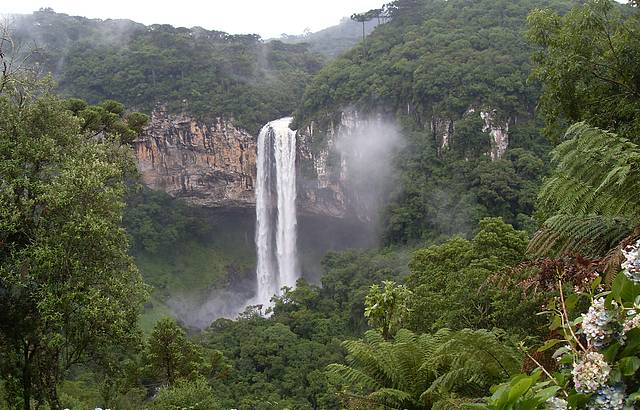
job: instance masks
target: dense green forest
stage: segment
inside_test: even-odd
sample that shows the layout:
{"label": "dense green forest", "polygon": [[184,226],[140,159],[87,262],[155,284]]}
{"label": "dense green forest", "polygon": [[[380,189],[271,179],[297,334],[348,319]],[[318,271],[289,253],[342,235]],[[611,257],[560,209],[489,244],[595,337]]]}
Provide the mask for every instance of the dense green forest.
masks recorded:
{"label": "dense green forest", "polygon": [[322,66],[322,57],[308,51],[307,44],[285,44],[279,41],[263,42],[258,35],[235,35],[198,28],[188,29],[162,25],[146,26],[126,20],[94,20],[57,13],[50,9],[43,9],[30,15],[15,17],[14,38],[26,48],[36,50],[35,59],[46,72],[52,72],[59,81],[59,94],[84,99],[93,104],[105,99],[116,99],[129,107],[148,113],[159,103],[165,103],[175,112],[186,111],[194,115],[210,118],[221,116],[235,119],[238,125],[256,133],[265,122],[291,113],[297,108],[296,103],[310,78]]}
{"label": "dense green forest", "polygon": [[[57,88],[37,68],[3,65],[0,85],[0,409],[318,409],[634,409],[640,401],[640,86],[640,16],[637,2],[534,0],[397,0],[383,7],[388,17],[364,41],[326,65],[304,45],[266,44],[255,37],[115,21],[99,22],[42,11],[23,19],[15,36],[32,36],[44,42],[37,61],[60,80]],[[395,160],[391,200],[381,216],[383,248],[330,252],[323,258],[320,284],[303,280],[272,299],[273,307],[250,306],[235,319],[218,319],[202,331],[193,331],[167,316],[141,323],[141,313],[157,294],[191,281],[226,282],[251,274],[252,260],[242,253],[231,219],[218,219],[166,196],[139,188],[130,143],[142,130],[154,103],[172,100],[180,111],[184,99],[195,114],[232,116],[251,131],[267,120],[296,111],[297,124],[329,121],[346,108],[396,117],[408,142]],[[489,158],[488,136],[477,113],[484,110],[509,123],[510,144],[503,158]],[[219,261],[210,277],[201,277],[198,263],[179,268],[181,251],[204,241],[224,243],[226,251],[202,258]],[[448,118],[456,124],[450,145],[444,150],[430,128],[434,118]],[[150,258],[162,274],[143,279],[131,254]],[[9,62],[16,52],[2,40],[0,62]],[[177,269],[192,274],[187,279],[173,276]],[[124,35],[114,45],[108,33]],[[30,24],[38,27],[35,32],[21,31]]]}
{"label": "dense green forest", "polygon": [[[448,1],[399,2],[389,10],[393,20],[377,28],[364,43],[346,53],[322,69],[308,87],[297,113],[298,123],[332,118],[345,107],[353,107],[365,112],[391,112],[401,121],[408,145],[399,159],[394,184],[397,188],[392,194],[383,221],[386,242],[390,244],[440,241],[455,233],[469,235],[483,216],[499,216],[521,229],[535,229],[535,223],[531,221],[535,199],[550,147],[542,132],[535,108],[540,91],[539,83],[530,81],[532,46],[525,37],[527,13],[534,8],[550,8],[562,13],[571,8],[571,1],[534,1]],[[496,112],[495,116],[509,124],[509,152],[497,162],[489,161],[485,154],[490,150],[489,138],[483,131],[483,122],[477,113],[482,110]],[[443,150],[432,131],[432,122],[440,119],[452,121],[454,130],[448,149]]]}

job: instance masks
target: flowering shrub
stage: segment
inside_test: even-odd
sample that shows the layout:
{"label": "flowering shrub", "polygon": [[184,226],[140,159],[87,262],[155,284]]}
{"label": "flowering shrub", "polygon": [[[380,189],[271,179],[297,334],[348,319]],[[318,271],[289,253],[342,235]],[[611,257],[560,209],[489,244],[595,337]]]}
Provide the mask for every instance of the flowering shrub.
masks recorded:
{"label": "flowering shrub", "polygon": [[[543,351],[561,345],[552,356],[557,360],[557,370],[552,372],[536,362],[539,367],[529,376],[520,374],[508,382],[494,388],[494,395],[486,400],[486,404],[474,404],[469,407],[498,410],[516,409],[520,410],[549,409],[627,410],[640,408],[640,317],[640,241],[624,250],[625,261],[621,264],[622,272],[615,278],[610,290],[600,293],[600,279],[596,279],[588,293],[564,295],[565,287],[562,282],[558,282],[559,297],[548,304],[546,313],[553,315],[551,329],[562,336],[557,339],[550,340],[538,351]],[[580,297],[589,297],[591,302],[587,312],[572,319],[570,313],[577,306]]]}
{"label": "flowering shrub", "polygon": [[618,317],[617,304],[613,300],[612,305],[615,309],[605,309],[605,298],[601,297],[593,301],[593,303],[586,314],[582,314],[582,331],[586,338],[588,344],[599,350],[607,346],[616,338],[623,343],[624,337],[623,326]]}
{"label": "flowering shrub", "polygon": [[625,260],[622,264],[622,268],[625,275],[628,279],[637,284],[640,283],[640,239],[635,244],[627,247],[623,252]]}
{"label": "flowering shrub", "polygon": [[595,352],[586,352],[574,366],[572,372],[574,385],[576,390],[581,393],[594,393],[600,388],[605,386],[611,371],[610,367],[602,354]]}
{"label": "flowering shrub", "polygon": [[625,409],[625,389],[624,385],[618,385],[616,386],[606,386],[598,390],[594,396],[593,395],[588,405],[588,410],[610,410],[617,409],[621,410]]}
{"label": "flowering shrub", "polygon": [[549,410],[566,410],[568,404],[566,400],[560,398],[554,397],[552,397],[546,401],[545,404]]}

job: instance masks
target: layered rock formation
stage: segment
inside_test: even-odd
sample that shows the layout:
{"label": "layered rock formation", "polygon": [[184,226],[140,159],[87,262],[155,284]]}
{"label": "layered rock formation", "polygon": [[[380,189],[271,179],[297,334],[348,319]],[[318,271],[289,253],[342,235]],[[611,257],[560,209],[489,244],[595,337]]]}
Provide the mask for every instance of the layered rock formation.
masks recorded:
{"label": "layered rock formation", "polygon": [[[163,107],[153,111],[151,122],[141,137],[135,141],[135,148],[142,180],[150,188],[164,191],[173,197],[183,199],[192,205],[211,208],[250,209],[255,207],[255,191],[257,138],[234,126],[232,122],[219,118],[210,122],[204,122],[186,115],[169,115]],[[363,116],[356,111],[344,111],[338,119],[320,127],[313,122],[297,133],[297,176],[298,186],[297,207],[300,214],[327,216],[335,218],[352,218],[367,221],[375,217],[384,189],[384,180],[389,172],[390,155],[401,140],[392,120],[379,114]],[[490,156],[495,161],[503,156],[509,144],[508,123],[499,121],[495,110],[476,110],[472,106],[465,115],[480,115],[484,122],[483,132],[489,135],[491,146]],[[439,153],[449,148],[455,136],[455,120],[443,117],[434,117],[429,124]]]}
{"label": "layered rock formation", "polygon": [[[342,159],[336,155],[337,128],[332,122],[328,129],[318,134],[315,123],[311,123],[308,127],[298,132],[298,152],[297,161],[299,165],[298,182],[298,198],[299,208],[305,212],[312,214],[325,214],[335,217],[345,217],[347,212],[344,193],[344,181],[346,175]],[[319,145],[320,149],[312,150],[313,145]],[[322,143],[318,143],[318,139],[323,139]]]}
{"label": "layered rock formation", "polygon": [[481,111],[480,116],[484,122],[483,132],[489,133],[490,137],[491,148],[490,155],[492,160],[502,159],[509,145],[509,121],[500,122],[497,118],[497,110],[492,110],[490,111]]}
{"label": "layered rock formation", "polygon": [[339,117],[321,126],[313,122],[304,129],[298,132],[298,138],[304,148],[299,154],[299,164],[313,164],[310,168],[302,168],[302,179],[305,189],[301,189],[298,197],[310,210],[319,207],[326,211],[331,209],[333,216],[351,218],[366,222],[372,222],[378,215],[390,183],[392,157],[403,144],[394,116],[377,113],[362,114],[356,110],[341,111]]}
{"label": "layered rock formation", "polygon": [[[477,111],[484,124],[481,131],[485,133],[489,134],[490,151],[487,153],[493,161],[500,159],[504,156],[509,145],[509,119],[502,121],[499,119],[498,110],[492,109],[478,110],[476,107],[470,106],[463,116],[476,115]],[[449,147],[455,135],[455,121],[451,119],[434,116],[431,120],[431,131],[436,143],[436,148],[439,155]]]}
{"label": "layered rock formation", "polygon": [[189,204],[205,207],[249,208],[255,206],[254,184],[256,169],[256,139],[244,131],[236,128],[229,122],[219,118],[212,122],[205,123],[184,115],[170,116],[163,107],[153,112],[150,124],[142,136],[135,143],[135,147],[139,170],[144,184],[153,189],[165,191],[173,197],[185,199]]}
{"label": "layered rock formation", "polygon": [[[255,207],[255,182],[256,174],[257,138],[240,129],[234,127],[233,123],[219,118],[211,122],[204,122],[186,115],[171,115],[163,108],[158,108],[152,113],[151,122],[141,137],[135,141],[136,156],[143,183],[152,189],[163,191],[176,198],[182,198],[192,205],[212,208],[247,209]],[[298,139],[298,209],[304,214],[319,215],[340,218],[347,216],[340,176],[334,174],[328,162],[329,153],[334,148],[331,140],[319,156],[312,154],[309,146],[312,142],[309,134],[300,133]],[[307,176],[303,169],[313,169],[312,177]]]}

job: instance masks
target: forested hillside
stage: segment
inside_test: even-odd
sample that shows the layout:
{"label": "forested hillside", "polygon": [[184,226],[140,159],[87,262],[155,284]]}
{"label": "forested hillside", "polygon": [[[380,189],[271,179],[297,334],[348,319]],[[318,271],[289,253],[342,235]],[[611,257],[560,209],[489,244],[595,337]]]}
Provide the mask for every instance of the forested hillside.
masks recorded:
{"label": "forested hillside", "polygon": [[[230,36],[218,32],[76,18],[44,10],[23,18],[15,35],[40,39],[40,62],[61,81],[57,89],[31,69],[9,67],[0,73],[0,307],[0,409],[259,409],[426,409],[545,410],[638,408],[640,401],[640,37],[639,3],[622,4],[609,0],[396,0],[384,6],[387,18],[365,40],[324,66],[304,45],[265,44],[253,36]],[[150,110],[158,101],[205,115],[233,116],[253,132],[263,122],[295,111],[297,127],[316,130],[313,148],[320,151],[332,136],[326,126],[352,112],[393,120],[405,142],[392,163],[387,205],[380,215],[382,247],[329,252],[322,259],[322,278],[315,284],[302,279],[271,299],[272,305],[255,304],[234,318],[219,318],[201,330],[190,329],[158,309],[141,324],[141,313],[172,291],[252,279],[254,261],[244,253],[254,228],[238,222],[231,213],[212,214],[148,189],[137,192],[132,145],[148,118],[133,109]],[[130,254],[143,266],[155,265],[159,274],[142,278]],[[0,63],[10,61],[7,42],[0,41]]]}
{"label": "forested hillside", "polygon": [[288,115],[296,109],[296,103],[310,78],[321,66],[321,57],[308,51],[308,45],[287,44],[277,41],[263,43],[258,35],[235,35],[198,28],[177,28],[167,25],[146,26],[126,20],[94,20],[57,13],[49,9],[43,9],[30,15],[16,16],[14,24],[14,38],[17,43],[22,43],[25,51],[35,48],[37,61],[59,81],[59,94],[84,99],[92,103],[107,99],[116,99],[129,106],[148,113],[159,103],[167,104],[171,110],[212,118],[219,116],[235,119],[238,125],[255,134],[266,121]]}
{"label": "forested hillside", "polygon": [[[310,50],[321,54],[331,59],[336,57],[350,49],[362,40],[363,28],[361,23],[346,17],[341,20],[339,24],[316,32],[310,32],[299,35],[295,35],[283,34],[278,40],[288,43],[306,43],[310,45]],[[364,23],[364,31],[368,35],[380,22],[376,19],[372,19]]]}
{"label": "forested hillside", "polygon": [[[391,112],[403,126],[408,144],[398,163],[395,186],[383,223],[387,243],[405,243],[439,240],[455,233],[469,234],[482,216],[499,216],[523,229],[535,229],[531,220],[536,192],[543,174],[549,145],[541,132],[535,108],[540,91],[540,84],[530,80],[532,47],[525,37],[527,13],[534,8],[548,7],[562,13],[575,4],[570,1],[425,1],[396,2],[389,10],[391,21],[376,28],[366,41],[323,68],[307,89],[296,119],[300,125],[312,120],[323,123],[341,110],[356,108],[362,112]],[[493,122],[508,131],[508,148],[505,155],[493,162],[487,158],[493,144],[480,115],[482,111],[490,114]]]}
{"label": "forested hillside", "polygon": [[[149,114],[161,104],[171,113],[184,113],[204,121],[221,117],[255,136],[265,122],[293,113],[311,76],[322,66],[322,57],[309,51],[306,44],[285,44],[279,41],[263,42],[258,35],[235,35],[198,28],[188,29],[162,25],[147,26],[127,20],[97,20],[57,13],[50,9],[43,9],[30,15],[16,16],[9,20],[12,39],[23,56],[29,56],[28,63],[37,64],[42,73],[51,73],[56,83],[55,91],[58,95],[82,99],[94,103],[109,99],[119,100],[126,106]],[[132,252],[146,281],[154,286],[151,299],[146,305],[144,322],[147,329],[163,314],[194,314],[215,290],[232,287],[244,292],[255,264],[252,235],[252,214],[232,211],[218,215],[174,201],[165,194],[139,189],[132,183],[124,221],[132,240]]]}

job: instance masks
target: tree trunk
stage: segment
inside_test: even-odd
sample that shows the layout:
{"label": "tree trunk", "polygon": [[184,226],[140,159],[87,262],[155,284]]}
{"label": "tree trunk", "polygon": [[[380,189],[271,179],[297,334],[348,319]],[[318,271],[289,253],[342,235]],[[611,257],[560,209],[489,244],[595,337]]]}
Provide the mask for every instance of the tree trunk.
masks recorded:
{"label": "tree trunk", "polygon": [[31,377],[30,360],[31,360],[28,342],[24,342],[23,347],[23,353],[24,359],[22,375],[23,403],[24,401],[23,410],[31,410]]}
{"label": "tree trunk", "polygon": [[62,407],[57,394],[56,386],[53,386],[52,389],[49,394],[49,400],[48,400],[50,408],[53,410],[60,410],[63,408]]}
{"label": "tree trunk", "polygon": [[365,21],[363,21],[362,23],[362,27],[363,45],[363,56],[366,60],[367,54],[366,45],[365,26]]}

